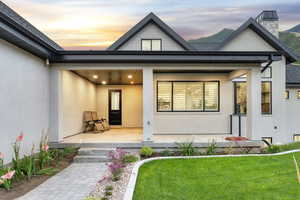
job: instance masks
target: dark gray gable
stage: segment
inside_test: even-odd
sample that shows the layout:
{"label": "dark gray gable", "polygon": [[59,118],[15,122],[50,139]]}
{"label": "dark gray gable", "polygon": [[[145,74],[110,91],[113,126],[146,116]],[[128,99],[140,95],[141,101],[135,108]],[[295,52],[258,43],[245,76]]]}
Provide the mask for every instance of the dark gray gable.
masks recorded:
{"label": "dark gray gable", "polygon": [[155,24],[165,33],[186,50],[193,50],[193,47],[191,46],[180,36],[172,29],[159,18],[153,13],[150,13],[126,33],[110,46],[107,50],[115,51],[119,48],[126,42],[147,25],[150,23],[154,23]]}
{"label": "dark gray gable", "polygon": [[293,65],[291,64],[286,66],[286,81],[287,87],[300,87],[300,65]]}
{"label": "dark gray gable", "polygon": [[218,48],[219,50],[221,49],[227,44],[248,28],[249,28],[263,38],[266,42],[279,51],[282,51],[286,57],[287,57],[288,61],[293,62],[297,61],[299,59],[297,55],[290,49],[277,38],[273,35],[271,33],[258,23],[252,18],[250,18],[236,30],[223,42],[222,42]]}

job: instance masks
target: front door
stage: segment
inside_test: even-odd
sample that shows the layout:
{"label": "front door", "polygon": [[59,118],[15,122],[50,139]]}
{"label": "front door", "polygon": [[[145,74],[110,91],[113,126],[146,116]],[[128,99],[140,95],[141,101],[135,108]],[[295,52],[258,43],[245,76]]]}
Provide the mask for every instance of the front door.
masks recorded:
{"label": "front door", "polygon": [[121,90],[109,90],[109,124],[112,125],[121,125],[122,123],[122,94]]}

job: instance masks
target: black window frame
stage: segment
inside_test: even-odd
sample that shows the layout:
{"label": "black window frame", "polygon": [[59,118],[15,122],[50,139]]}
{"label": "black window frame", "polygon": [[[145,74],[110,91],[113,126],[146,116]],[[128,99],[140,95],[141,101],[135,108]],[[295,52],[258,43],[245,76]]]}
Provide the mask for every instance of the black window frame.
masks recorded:
{"label": "black window frame", "polygon": [[286,94],[285,98],[286,100],[290,99],[290,91],[288,90],[284,91],[287,92],[284,94]]}
{"label": "black window frame", "polygon": [[295,141],[295,136],[300,136],[300,134],[294,134],[293,137],[293,142],[300,142],[300,141]]}
{"label": "black window frame", "polygon": [[[245,115],[248,113],[244,114],[241,114],[237,112],[237,102],[236,85],[238,83],[245,83],[248,81],[234,81],[234,114],[237,115]],[[272,81],[270,80],[263,80],[262,79],[261,84],[265,82],[269,82],[270,84],[270,92],[271,90],[270,99],[270,104],[271,104],[270,108],[270,112],[268,113],[263,113],[261,108],[261,113],[263,115],[272,115],[273,111],[273,105],[272,98],[273,94],[272,87]],[[262,101],[261,103],[261,107],[262,107]]]}
{"label": "black window frame", "polygon": [[[208,113],[210,112],[215,113],[220,112],[220,82],[219,80],[203,81],[199,80],[195,81],[189,81],[191,80],[186,81],[184,80],[180,80],[168,81],[158,80],[156,83],[156,111],[159,112],[195,112],[203,112]],[[174,94],[173,96],[174,90],[174,82],[199,82],[204,83],[203,86],[203,100],[204,98],[203,106],[203,110],[174,110]],[[218,104],[218,109],[216,110],[205,110],[205,82],[214,82],[218,84],[218,101],[217,106]],[[171,83],[171,110],[159,110],[158,104],[159,106],[158,97],[158,86],[160,82],[167,82]]]}
{"label": "black window frame", "polygon": [[[157,39],[155,38],[148,39],[146,38],[142,38],[141,41],[141,51],[162,51],[162,39],[158,38]],[[160,50],[152,50],[152,41],[155,40],[160,40]],[[142,44],[144,40],[150,40],[151,42],[150,41],[151,50],[143,50],[143,45]]]}
{"label": "black window frame", "polygon": [[[262,137],[262,141],[263,141],[269,145],[272,145],[273,143],[273,138],[271,137]],[[270,143],[266,140],[264,139],[270,139],[271,143],[269,144]]]}

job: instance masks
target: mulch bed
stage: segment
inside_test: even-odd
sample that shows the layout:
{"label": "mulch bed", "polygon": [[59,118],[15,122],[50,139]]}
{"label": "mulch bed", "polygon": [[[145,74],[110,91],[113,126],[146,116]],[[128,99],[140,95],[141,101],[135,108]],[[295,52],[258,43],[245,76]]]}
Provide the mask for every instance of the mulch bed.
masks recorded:
{"label": "mulch bed", "polygon": [[13,184],[12,188],[8,191],[2,188],[0,188],[0,200],[12,200],[19,197],[24,195],[48,179],[61,171],[67,167],[71,164],[76,153],[73,154],[68,156],[62,159],[56,167],[55,162],[52,163],[50,167],[56,168],[58,171],[55,173],[51,175],[41,175],[35,176],[28,180],[25,177],[23,180],[13,183]]}

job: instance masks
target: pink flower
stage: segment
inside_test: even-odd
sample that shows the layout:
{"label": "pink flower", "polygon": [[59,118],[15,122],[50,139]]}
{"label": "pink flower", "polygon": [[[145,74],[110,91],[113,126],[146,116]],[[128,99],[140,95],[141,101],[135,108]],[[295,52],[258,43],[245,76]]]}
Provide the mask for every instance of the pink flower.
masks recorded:
{"label": "pink flower", "polygon": [[12,178],[14,176],[15,172],[15,170],[11,171],[9,171],[9,172],[2,176],[0,177],[5,180],[8,179],[8,180]]}
{"label": "pink flower", "polygon": [[24,138],[24,134],[22,133],[17,137],[16,141],[19,142],[21,142]]}
{"label": "pink flower", "polygon": [[0,152],[0,159],[3,159],[4,158],[4,154]]}
{"label": "pink flower", "polygon": [[48,151],[49,147],[46,143],[44,146],[43,144],[42,150],[44,151]]}

